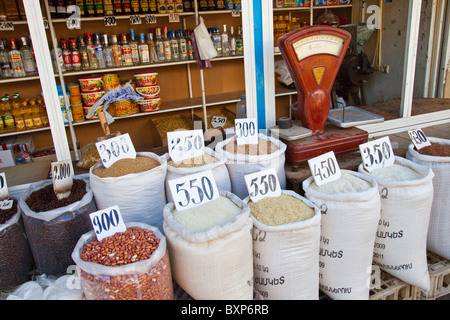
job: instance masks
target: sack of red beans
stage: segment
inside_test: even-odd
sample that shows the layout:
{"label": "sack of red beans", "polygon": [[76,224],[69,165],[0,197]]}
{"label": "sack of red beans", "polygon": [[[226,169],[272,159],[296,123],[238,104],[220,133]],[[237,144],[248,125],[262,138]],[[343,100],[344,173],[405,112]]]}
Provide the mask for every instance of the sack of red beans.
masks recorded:
{"label": "sack of red beans", "polygon": [[173,300],[173,287],[169,257],[166,247],[166,239],[158,228],[143,223],[133,222],[125,223],[127,228],[125,232],[118,232],[99,241],[96,236],[94,231],[88,232],[81,237],[75,247],[72,257],[76,264],[78,273],[81,279],[81,286],[87,300]]}

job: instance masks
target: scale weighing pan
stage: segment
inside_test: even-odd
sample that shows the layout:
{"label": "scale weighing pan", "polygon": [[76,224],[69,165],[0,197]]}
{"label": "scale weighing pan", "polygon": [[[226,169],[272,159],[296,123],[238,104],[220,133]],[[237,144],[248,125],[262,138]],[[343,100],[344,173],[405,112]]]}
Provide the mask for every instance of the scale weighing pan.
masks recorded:
{"label": "scale weighing pan", "polygon": [[352,106],[348,106],[343,108],[343,107],[331,109],[329,113],[328,118],[329,123],[333,124],[341,128],[349,128],[354,127],[360,125],[383,122],[384,121],[384,117],[378,115],[362,109]]}
{"label": "scale weighing pan", "polygon": [[295,122],[293,122],[291,127],[289,128],[281,128],[277,125],[270,128],[269,131],[272,136],[277,136],[281,139],[288,141],[291,141],[308,137],[312,135],[312,131],[299,125],[295,124]]}

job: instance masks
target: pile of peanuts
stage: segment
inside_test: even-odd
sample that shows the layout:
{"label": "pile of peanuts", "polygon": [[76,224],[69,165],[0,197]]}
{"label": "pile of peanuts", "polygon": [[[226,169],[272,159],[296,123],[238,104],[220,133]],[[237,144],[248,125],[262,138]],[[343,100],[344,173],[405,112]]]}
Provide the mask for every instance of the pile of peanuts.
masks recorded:
{"label": "pile of peanuts", "polygon": [[[167,249],[164,255],[159,262],[144,273],[140,273],[126,274],[114,276],[108,275],[92,275],[80,269],[80,275],[83,281],[84,291],[87,299],[92,300],[173,300],[173,287],[168,253]],[[143,260],[148,260],[152,254],[159,246],[159,240],[151,231],[135,227],[130,227],[124,232],[119,232],[100,241],[94,239],[87,244],[83,249],[80,256],[82,260],[112,267],[122,266]]]}

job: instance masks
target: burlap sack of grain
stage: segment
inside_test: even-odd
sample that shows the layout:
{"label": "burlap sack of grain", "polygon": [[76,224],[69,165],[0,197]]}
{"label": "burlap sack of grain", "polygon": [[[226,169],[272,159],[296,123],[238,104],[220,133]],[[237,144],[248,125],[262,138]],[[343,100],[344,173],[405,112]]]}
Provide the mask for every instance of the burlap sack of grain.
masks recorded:
{"label": "burlap sack of grain", "polygon": [[[430,280],[428,271],[426,247],[427,235],[433,196],[433,186],[432,181],[434,174],[430,168],[400,157],[395,157],[395,163],[411,169],[420,175],[419,179],[400,181],[389,181],[376,177],[381,200],[381,214],[376,235],[373,260],[381,269],[407,283],[418,287],[425,291],[430,289]],[[367,172],[361,164],[358,168],[359,172],[372,177],[374,176]]]}
{"label": "burlap sack of grain", "polygon": [[176,207],[172,202],[167,204],[164,209],[164,230],[167,241],[173,279],[190,296],[197,300],[251,300],[253,296],[253,287],[252,283],[253,275],[252,241],[251,230],[253,223],[249,215],[249,208],[242,200],[230,192],[220,191],[220,195],[228,198],[242,210],[233,220],[222,226],[217,225],[203,232],[191,232],[175,220],[172,213]]}
{"label": "burlap sack of grain", "polygon": [[[310,201],[290,190],[282,190],[282,194],[290,196],[300,200],[313,210],[313,217],[300,221],[278,225],[268,225],[258,220],[250,211],[253,222],[253,228],[252,232],[253,240],[254,287],[265,300],[317,300],[319,295],[319,268],[320,226],[321,214],[319,209]],[[275,207],[273,213],[282,215],[284,212],[277,212]],[[243,201],[248,204],[250,200],[249,196]]]}
{"label": "burlap sack of grain", "polygon": [[[450,157],[432,156],[420,154],[415,148],[413,144],[410,144],[406,156],[406,158],[416,163],[430,167],[434,173],[433,184],[434,192],[427,237],[427,249],[447,259],[450,259],[450,182]],[[431,137],[427,139],[433,144],[450,145],[450,140]]]}
{"label": "burlap sack of grain", "polygon": [[[217,162],[209,163],[198,166],[186,167],[176,167],[168,164],[167,168],[166,183],[166,189],[167,203],[172,202],[173,198],[170,190],[168,181],[189,175],[211,170],[215,181],[217,185],[218,190],[231,191],[231,185],[230,178],[226,164],[225,166],[226,159],[223,155],[220,156],[213,150],[211,148],[205,147],[205,154],[209,155],[216,158]],[[192,159],[188,159],[192,164]]]}
{"label": "burlap sack of grain", "polygon": [[338,192],[330,194],[314,190],[310,187],[314,180],[312,176],[303,182],[303,187],[306,197],[321,209],[321,236],[319,256],[320,262],[319,287],[321,291],[334,300],[369,300],[370,278],[372,270],[372,261],[374,241],[380,215],[380,201],[376,181],[372,178],[363,175],[359,173],[347,170],[340,170],[360,178],[371,185],[368,189],[358,192]]}
{"label": "burlap sack of grain", "polygon": [[143,172],[128,174],[117,177],[99,177],[92,172],[103,164],[99,163],[90,168],[89,175],[90,183],[97,205],[99,211],[112,206],[117,205],[123,218],[124,222],[139,222],[158,227],[162,233],[163,210],[166,203],[165,186],[165,180],[167,168],[167,155],[159,156],[151,152],[138,152],[137,155],[156,159],[161,165]]}
{"label": "burlap sack of grain", "polygon": [[277,174],[280,185],[282,189],[286,189],[286,179],[284,166],[285,164],[285,158],[286,144],[275,138],[260,133],[259,138],[263,145],[260,147],[264,147],[269,143],[273,144],[278,149],[268,154],[251,155],[247,154],[237,154],[233,152],[232,148],[225,150],[224,149],[228,144],[236,140],[236,136],[227,139],[216,144],[215,150],[220,156],[225,155],[226,159],[226,165],[230,176],[231,184],[231,192],[236,195],[241,199],[245,199],[249,195],[246,185],[244,177],[246,175],[267,169],[274,168]]}

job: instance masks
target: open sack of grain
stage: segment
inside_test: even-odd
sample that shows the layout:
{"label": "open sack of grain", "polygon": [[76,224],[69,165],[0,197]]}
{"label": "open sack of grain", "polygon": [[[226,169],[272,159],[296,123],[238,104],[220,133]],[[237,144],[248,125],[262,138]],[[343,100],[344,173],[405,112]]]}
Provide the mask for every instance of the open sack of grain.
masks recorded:
{"label": "open sack of grain", "polygon": [[249,215],[249,207],[235,195],[226,191],[220,191],[220,197],[203,205],[186,210],[178,211],[172,202],[167,204],[164,209],[164,230],[167,240],[170,257],[173,278],[180,287],[193,298],[199,300],[251,300],[253,296],[253,287],[252,283],[253,275],[252,242],[251,230],[253,223]]}
{"label": "open sack of grain", "polygon": [[413,144],[409,145],[406,158],[416,163],[430,167],[434,173],[433,184],[434,192],[427,237],[427,249],[447,259],[450,259],[450,167],[450,140],[431,137],[427,138],[431,142],[432,146],[423,148],[418,151]]}
{"label": "open sack of grain", "polygon": [[249,206],[251,216],[253,220],[253,249],[254,287],[265,300],[317,300],[319,293],[318,289],[319,283],[319,262],[320,222],[321,214],[319,209],[310,201],[290,190],[282,190],[282,195],[278,197],[266,197],[255,203],[248,197],[244,201]]}
{"label": "open sack of grain", "polygon": [[99,210],[115,205],[119,207],[124,222],[141,222],[158,227],[162,233],[163,209],[166,203],[165,186],[165,180],[167,168],[167,155],[159,156],[151,152],[138,152],[136,159],[121,159],[108,168],[99,163],[91,167],[89,173],[89,178],[96,202]]}
{"label": "open sack of grain", "polygon": [[381,269],[407,283],[418,287],[425,291],[429,291],[430,283],[427,262],[426,241],[433,195],[432,179],[434,175],[431,169],[400,157],[396,157],[394,165],[367,172],[361,163],[357,170],[362,174],[374,178],[377,182],[381,200],[381,214],[376,235],[373,260]]}
{"label": "open sack of grain", "polygon": [[286,179],[284,166],[285,164],[285,157],[286,145],[278,139],[259,133],[259,140],[258,144],[252,145],[237,145],[236,136],[227,139],[216,144],[215,151],[220,156],[225,156],[226,160],[226,165],[230,176],[231,184],[231,192],[236,195],[241,199],[245,199],[248,195],[248,191],[245,182],[244,176],[253,173],[267,169],[274,168],[277,173],[278,178],[281,188],[285,190],[286,184]]}
{"label": "open sack of grain", "polygon": [[369,287],[372,264],[373,247],[380,214],[380,198],[375,180],[360,173],[342,169],[341,179],[319,186],[315,183],[312,176],[302,182],[306,198],[315,204],[321,211],[321,233],[319,257],[320,263],[319,287],[326,295],[335,300],[369,300]]}
{"label": "open sack of grain", "polygon": [[172,202],[173,198],[170,190],[168,181],[189,175],[211,170],[218,188],[218,190],[231,191],[231,184],[228,170],[225,164],[226,160],[223,154],[222,157],[209,147],[205,147],[205,153],[201,156],[193,158],[189,158],[175,163],[173,160],[169,159],[167,163],[166,190],[167,202]]}

